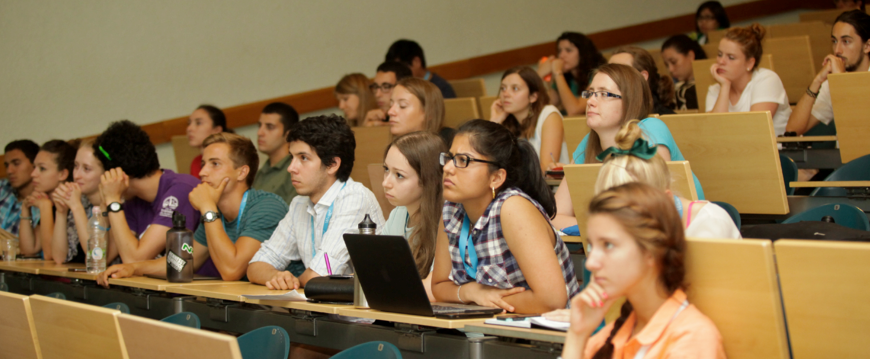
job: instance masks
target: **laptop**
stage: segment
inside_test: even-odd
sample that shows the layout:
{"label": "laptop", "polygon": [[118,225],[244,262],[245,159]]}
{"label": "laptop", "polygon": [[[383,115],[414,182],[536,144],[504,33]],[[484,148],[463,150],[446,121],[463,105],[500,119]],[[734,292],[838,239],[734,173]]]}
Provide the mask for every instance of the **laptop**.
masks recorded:
{"label": "laptop", "polygon": [[452,303],[430,303],[407,241],[403,236],[344,234],[344,240],[354,268],[367,299],[370,308],[388,312],[453,319],[482,318],[502,313],[502,309],[498,308]]}

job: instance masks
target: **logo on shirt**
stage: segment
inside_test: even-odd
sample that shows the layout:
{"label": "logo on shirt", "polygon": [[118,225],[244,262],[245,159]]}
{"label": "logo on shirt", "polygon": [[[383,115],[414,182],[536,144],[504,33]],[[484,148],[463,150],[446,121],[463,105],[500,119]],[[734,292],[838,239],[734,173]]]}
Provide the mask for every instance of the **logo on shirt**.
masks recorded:
{"label": "logo on shirt", "polygon": [[159,215],[165,217],[172,218],[172,212],[179,206],[178,199],[174,196],[170,196],[165,198],[162,205],[162,208]]}

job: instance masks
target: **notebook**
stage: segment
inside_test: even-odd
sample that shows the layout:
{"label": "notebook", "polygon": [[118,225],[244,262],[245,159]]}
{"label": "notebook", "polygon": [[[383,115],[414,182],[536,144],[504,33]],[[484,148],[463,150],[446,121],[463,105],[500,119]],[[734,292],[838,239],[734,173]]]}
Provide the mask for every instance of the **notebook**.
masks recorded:
{"label": "notebook", "polygon": [[502,308],[498,308],[452,303],[430,303],[427,296],[410,249],[407,240],[401,236],[344,234],[344,240],[354,268],[367,299],[370,308],[388,312],[453,319],[491,317],[502,312]]}

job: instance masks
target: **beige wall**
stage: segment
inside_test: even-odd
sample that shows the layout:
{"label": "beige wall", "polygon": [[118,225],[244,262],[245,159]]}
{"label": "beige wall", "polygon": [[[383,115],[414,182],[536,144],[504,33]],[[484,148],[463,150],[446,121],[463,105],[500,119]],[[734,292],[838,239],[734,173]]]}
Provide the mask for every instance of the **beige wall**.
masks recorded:
{"label": "beige wall", "polygon": [[[71,138],[99,133],[113,120],[129,119],[142,125],[185,114],[203,102],[225,107],[332,85],[345,73],[362,72],[371,76],[392,40],[402,37],[415,39],[424,47],[429,64],[436,64],[553,40],[563,30],[594,32],[694,12],[699,0],[647,0],[640,7],[636,0],[584,1],[540,1],[460,0],[422,1],[383,0],[378,2],[261,0],[253,1],[186,0],[182,1],[96,1],[0,0],[0,145],[18,138],[30,138],[40,143],[52,138]],[[175,168],[170,145],[159,146],[160,160],[165,167]],[[499,74],[487,76],[488,89],[495,95]],[[250,126],[240,129],[241,134],[253,136],[257,130]],[[739,0],[724,0],[725,5],[743,2]]]}

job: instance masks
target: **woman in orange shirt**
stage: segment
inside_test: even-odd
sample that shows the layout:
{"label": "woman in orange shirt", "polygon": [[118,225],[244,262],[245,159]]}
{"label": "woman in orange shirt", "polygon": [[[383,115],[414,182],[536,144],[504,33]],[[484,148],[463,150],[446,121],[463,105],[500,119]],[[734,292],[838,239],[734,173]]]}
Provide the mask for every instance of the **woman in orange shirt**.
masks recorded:
{"label": "woman in orange shirt", "polygon": [[[659,358],[666,357],[725,358],[721,337],[714,323],[687,301],[684,291],[684,256],[686,244],[680,218],[672,201],[663,191],[641,183],[628,183],[602,192],[591,201],[587,232],[589,240],[586,265],[593,275],[593,279],[582,292],[571,300],[570,324],[562,354],[563,358]],[[620,297],[626,297],[618,319],[593,335],[611,305]]]}

